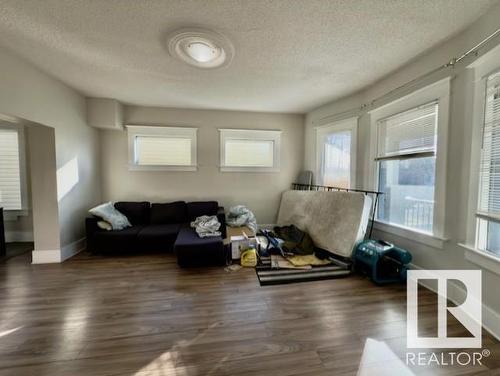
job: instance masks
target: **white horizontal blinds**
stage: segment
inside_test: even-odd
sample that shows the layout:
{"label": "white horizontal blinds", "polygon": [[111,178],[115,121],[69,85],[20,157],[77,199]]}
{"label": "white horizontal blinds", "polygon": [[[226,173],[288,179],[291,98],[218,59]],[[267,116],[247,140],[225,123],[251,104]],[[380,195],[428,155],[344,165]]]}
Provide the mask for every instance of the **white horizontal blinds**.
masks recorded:
{"label": "white horizontal blinds", "polygon": [[274,141],[270,140],[254,140],[232,139],[226,139],[225,144],[224,165],[230,167],[273,167],[274,159]]}
{"label": "white horizontal blinds", "polygon": [[486,95],[481,159],[480,170],[480,195],[479,210],[484,216],[491,217],[491,219],[500,220],[500,72],[491,76],[487,79],[486,90]]}
{"label": "white horizontal blinds", "polygon": [[2,207],[6,210],[22,210],[21,191],[20,162],[19,155],[19,143],[17,130],[0,128],[0,207]]}
{"label": "white horizontal blinds", "polygon": [[378,158],[381,158],[423,152],[435,152],[437,136],[438,102],[432,102],[386,118],[378,121]]}
{"label": "white horizontal blinds", "polygon": [[162,166],[190,166],[193,164],[192,157],[192,139],[185,137],[148,136],[136,136],[135,141],[135,156],[137,165]]}

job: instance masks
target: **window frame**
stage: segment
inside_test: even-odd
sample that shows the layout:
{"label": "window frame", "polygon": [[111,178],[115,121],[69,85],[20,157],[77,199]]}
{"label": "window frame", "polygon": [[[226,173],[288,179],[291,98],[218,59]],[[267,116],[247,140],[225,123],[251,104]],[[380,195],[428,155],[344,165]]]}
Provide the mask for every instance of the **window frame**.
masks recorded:
{"label": "window frame", "polygon": [[23,124],[13,124],[0,121],[0,128],[15,130],[18,135],[19,170],[20,176],[21,209],[4,209],[5,216],[5,220],[14,220],[20,216],[27,216],[30,207],[29,203],[28,192],[27,171],[26,148],[25,132]]}
{"label": "window frame", "polygon": [[[272,173],[281,171],[280,170],[281,138],[282,130],[262,130],[240,129],[220,129],[218,129],[220,134],[220,165],[219,167],[221,172],[257,172]],[[225,166],[225,144],[226,140],[264,141],[273,141],[273,167],[244,166]]]}
{"label": "window frame", "polygon": [[466,119],[472,124],[470,133],[465,135],[465,137],[470,136],[470,156],[468,195],[468,202],[466,216],[466,229],[465,236],[461,238],[457,244],[465,250],[464,256],[466,260],[490,271],[500,275],[500,257],[494,253],[481,249],[480,244],[480,222],[476,216],[479,206],[480,175],[479,171],[481,162],[481,156],[486,98],[486,86],[488,77],[496,73],[500,72],[500,66],[498,62],[500,58],[500,46],[498,46],[477,59],[466,68],[467,80],[467,101],[470,101],[471,111],[471,117]]}
{"label": "window frame", "polygon": [[[488,237],[488,228],[489,222],[500,223],[500,220],[495,221],[480,213],[481,197],[480,191],[481,189],[481,167],[485,118],[486,114],[487,84],[489,77],[500,73],[500,66],[477,78],[474,92],[475,96],[474,105],[474,115],[471,154],[471,177],[470,181],[475,185],[471,187],[472,197],[474,202],[473,213],[474,232],[473,237],[474,249],[500,261],[500,256],[487,249]],[[477,70],[476,75],[484,73],[484,70]],[[470,234],[466,235],[469,239]]]}
{"label": "window frame", "polygon": [[[128,136],[128,148],[129,170],[134,171],[196,171],[198,167],[197,162],[197,134],[198,128],[190,127],[158,126],[130,125],[126,125]],[[191,165],[150,165],[138,164],[136,158],[136,137],[152,137],[191,138]]]}
{"label": "window frame", "polygon": [[324,148],[322,148],[322,141],[324,136],[330,133],[346,131],[351,131],[351,143],[350,166],[350,180],[349,188],[352,189],[356,188],[357,156],[357,143],[358,123],[359,117],[350,117],[350,118],[339,120],[322,125],[315,128],[316,134],[316,143],[315,147],[316,151],[316,173],[318,177],[318,182],[324,185],[322,181],[319,181],[322,171],[321,172]]}
{"label": "window frame", "polygon": [[448,133],[450,102],[450,77],[443,79],[408,94],[402,97],[368,112],[370,119],[370,171],[369,184],[373,190],[377,190],[379,185],[379,170],[380,164],[377,160],[379,143],[378,136],[378,122],[383,119],[402,112],[436,101],[438,102],[437,138],[435,155],[436,159],[435,170],[433,228],[432,233],[425,232],[412,228],[393,223],[386,222],[375,218],[375,229],[415,239],[417,241],[436,248],[442,248],[446,240],[445,233],[446,187]]}

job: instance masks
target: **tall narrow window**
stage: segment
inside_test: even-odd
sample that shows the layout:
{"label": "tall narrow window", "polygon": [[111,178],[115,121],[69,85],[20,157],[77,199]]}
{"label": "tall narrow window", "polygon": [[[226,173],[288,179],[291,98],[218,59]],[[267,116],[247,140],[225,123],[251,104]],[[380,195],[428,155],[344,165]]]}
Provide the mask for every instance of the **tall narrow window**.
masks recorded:
{"label": "tall narrow window", "polygon": [[500,73],[496,73],[487,79],[486,86],[485,115],[484,116],[480,172],[479,206],[478,211],[478,246],[480,249],[492,252],[500,256]]}
{"label": "tall narrow window", "polygon": [[317,129],[317,160],[318,184],[327,186],[331,186],[345,188],[355,188],[355,169],[356,139],[357,119],[353,118],[322,127]]}
{"label": "tall narrow window", "polygon": [[378,180],[379,190],[384,193],[378,206],[377,218],[381,221],[429,233],[433,232],[435,178],[436,174],[436,157],[438,106],[438,102],[433,102],[378,120],[377,124],[378,138],[377,156],[378,166]]}
{"label": "tall narrow window", "polygon": [[2,207],[6,210],[22,210],[21,180],[20,156],[19,143],[19,135],[17,129],[7,128],[0,127],[0,207]]}

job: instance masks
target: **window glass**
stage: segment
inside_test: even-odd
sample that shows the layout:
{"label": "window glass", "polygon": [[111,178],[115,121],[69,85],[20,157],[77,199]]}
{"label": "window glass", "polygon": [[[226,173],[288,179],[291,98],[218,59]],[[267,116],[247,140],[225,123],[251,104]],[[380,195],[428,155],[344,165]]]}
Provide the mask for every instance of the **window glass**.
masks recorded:
{"label": "window glass", "polygon": [[140,165],[186,166],[190,166],[192,164],[191,155],[191,148],[192,146],[190,138],[149,137],[137,136],[136,139],[135,148],[136,163]]}
{"label": "window glass", "polygon": [[19,140],[18,131],[14,129],[0,128],[0,207],[2,207],[6,210],[22,210],[21,189],[20,163],[19,146]]}
{"label": "window glass", "polygon": [[273,167],[274,155],[274,142],[265,140],[259,141],[255,140],[245,140],[229,139],[225,141],[225,166],[260,167]]}
{"label": "window glass", "polygon": [[379,171],[379,189],[385,193],[381,196],[378,208],[378,219],[387,222],[422,231],[431,233],[433,229],[434,203],[435,169],[435,157],[423,157],[419,158],[381,161]]}
{"label": "window glass", "polygon": [[322,174],[322,185],[331,186],[346,188],[350,188],[351,158],[351,131],[340,131],[327,133],[323,139]]}

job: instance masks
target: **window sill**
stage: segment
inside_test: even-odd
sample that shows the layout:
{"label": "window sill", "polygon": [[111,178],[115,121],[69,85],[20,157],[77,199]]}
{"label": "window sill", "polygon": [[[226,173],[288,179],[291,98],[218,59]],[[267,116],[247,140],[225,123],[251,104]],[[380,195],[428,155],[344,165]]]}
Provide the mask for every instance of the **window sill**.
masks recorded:
{"label": "window sill", "polygon": [[197,171],[198,167],[196,166],[159,166],[137,165],[129,165],[129,171],[178,171],[182,172],[182,171],[186,172],[187,171]]}
{"label": "window sill", "polygon": [[444,238],[431,234],[420,232],[415,230],[400,226],[379,221],[375,221],[374,226],[375,230],[391,234],[432,247],[438,249],[444,249],[444,244],[448,239]]}
{"label": "window sill", "polygon": [[248,172],[253,173],[251,172],[264,173],[275,173],[280,172],[280,168],[268,167],[227,167],[221,166],[220,169],[221,172]]}
{"label": "window sill", "polygon": [[28,216],[29,212],[28,210],[4,210],[4,220],[7,221],[17,221],[19,217],[23,217]]}
{"label": "window sill", "polygon": [[459,246],[465,249],[465,257],[468,261],[486,269],[490,271],[500,275],[500,258],[493,255],[485,251],[479,250],[472,246],[461,243],[458,243]]}

